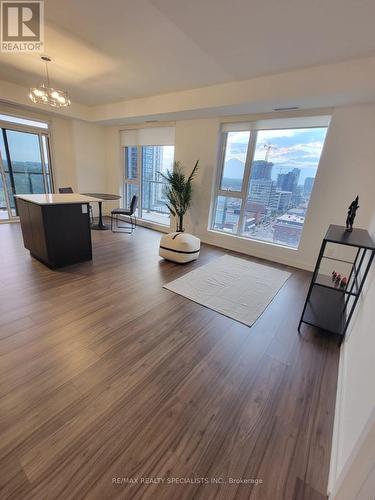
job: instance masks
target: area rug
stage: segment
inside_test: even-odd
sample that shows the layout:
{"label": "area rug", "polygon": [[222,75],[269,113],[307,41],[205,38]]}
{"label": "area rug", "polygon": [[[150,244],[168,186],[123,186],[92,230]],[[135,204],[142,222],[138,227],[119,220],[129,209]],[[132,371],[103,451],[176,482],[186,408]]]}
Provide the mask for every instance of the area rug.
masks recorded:
{"label": "area rug", "polygon": [[243,259],[226,255],[216,259],[165,285],[165,288],[246,325],[251,326],[264,311],[284,284],[291,274],[268,266],[262,265]]}

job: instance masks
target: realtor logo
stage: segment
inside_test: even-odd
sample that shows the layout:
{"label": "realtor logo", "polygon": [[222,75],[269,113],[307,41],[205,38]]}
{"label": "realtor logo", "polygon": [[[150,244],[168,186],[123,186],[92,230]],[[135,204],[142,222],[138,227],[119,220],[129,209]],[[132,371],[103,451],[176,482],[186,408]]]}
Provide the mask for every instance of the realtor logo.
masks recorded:
{"label": "realtor logo", "polygon": [[1,1],[1,52],[39,52],[43,51],[44,34],[44,1],[34,1],[11,0],[7,1]]}

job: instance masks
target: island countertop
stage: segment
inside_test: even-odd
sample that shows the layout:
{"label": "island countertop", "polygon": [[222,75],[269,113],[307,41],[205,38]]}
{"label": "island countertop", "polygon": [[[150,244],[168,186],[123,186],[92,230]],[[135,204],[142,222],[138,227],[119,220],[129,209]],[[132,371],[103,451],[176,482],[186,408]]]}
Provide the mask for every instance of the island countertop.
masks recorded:
{"label": "island countertop", "polygon": [[15,195],[15,199],[16,198],[39,205],[51,205],[70,204],[74,204],[96,202],[102,201],[100,199],[76,193],[67,193],[65,194],[35,194]]}

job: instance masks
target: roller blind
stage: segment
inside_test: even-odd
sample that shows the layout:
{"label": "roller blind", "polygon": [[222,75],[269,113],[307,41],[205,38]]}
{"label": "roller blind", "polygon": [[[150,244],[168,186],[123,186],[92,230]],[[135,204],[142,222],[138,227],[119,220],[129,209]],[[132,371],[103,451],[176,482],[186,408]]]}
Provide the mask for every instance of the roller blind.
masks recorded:
{"label": "roller blind", "polygon": [[124,130],[120,131],[120,142],[122,147],[129,146],[161,145],[174,145],[175,139],[175,127],[154,127],[152,128],[145,128],[129,130]]}
{"label": "roller blind", "polygon": [[331,117],[326,115],[321,115],[319,116],[284,118],[280,118],[261,120],[250,122],[226,123],[222,124],[222,131],[225,132],[237,131],[256,130],[281,129],[292,128],[327,127],[329,124]]}

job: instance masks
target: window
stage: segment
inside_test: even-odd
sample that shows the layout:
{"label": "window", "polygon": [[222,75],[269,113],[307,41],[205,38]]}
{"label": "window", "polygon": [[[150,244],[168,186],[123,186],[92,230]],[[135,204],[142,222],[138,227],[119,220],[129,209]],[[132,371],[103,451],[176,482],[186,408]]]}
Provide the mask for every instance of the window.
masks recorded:
{"label": "window", "polygon": [[[223,148],[222,161],[211,227],[215,230],[252,239],[284,245],[294,248],[298,247],[300,240],[329,121],[328,117],[316,117],[317,126],[310,126],[311,120],[306,119],[308,126],[301,128],[301,118],[298,118],[298,128],[258,128],[252,124],[248,125],[249,130],[230,130],[231,126],[222,132]],[[286,120],[275,120],[275,125],[280,124]]]}
{"label": "window", "polygon": [[124,190],[124,202],[125,206],[129,206],[133,195],[139,196],[138,205],[138,211],[137,215],[142,219],[164,225],[170,225],[170,215],[165,203],[165,182],[160,173],[165,173],[173,168],[174,154],[174,146],[166,145],[145,145],[141,146],[126,146],[124,149],[124,171],[125,175]]}
{"label": "window", "polygon": [[226,143],[224,159],[223,172],[221,180],[221,189],[225,190],[241,192],[242,188],[245,165],[248,148],[248,144],[250,136],[250,131],[243,132],[229,132],[226,136]]}
{"label": "window", "polygon": [[6,117],[8,123],[0,123],[0,220],[8,220],[18,216],[14,194],[36,194],[53,192],[53,185],[50,156],[48,131],[42,130],[45,128],[42,123],[5,115],[0,115],[0,121]]}

